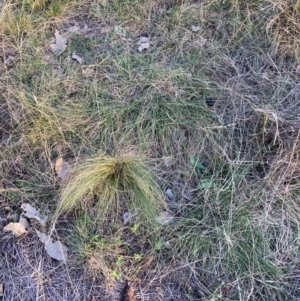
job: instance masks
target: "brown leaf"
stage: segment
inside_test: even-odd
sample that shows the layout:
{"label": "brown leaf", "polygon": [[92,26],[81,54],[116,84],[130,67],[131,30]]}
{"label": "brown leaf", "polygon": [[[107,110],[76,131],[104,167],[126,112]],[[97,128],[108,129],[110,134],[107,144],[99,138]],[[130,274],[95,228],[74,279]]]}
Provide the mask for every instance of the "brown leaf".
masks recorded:
{"label": "brown leaf", "polygon": [[0,285],[0,297],[2,297],[4,293],[4,286],[2,282]]}
{"label": "brown leaf", "polygon": [[33,218],[37,220],[44,226],[47,220],[47,216],[41,215],[39,211],[39,210],[27,203],[25,203],[21,205],[21,208],[26,212],[23,215],[28,218]]}
{"label": "brown leaf", "polygon": [[55,30],[55,43],[51,44],[50,43],[50,47],[53,52],[56,56],[58,56],[65,51],[67,47],[66,42],[67,44],[67,38],[61,35],[60,34],[58,30]]}
{"label": "brown leaf", "polygon": [[133,286],[129,283],[128,286],[126,293],[126,301],[136,301],[135,291]]}
{"label": "brown leaf", "polygon": [[10,223],[3,228],[4,233],[5,232],[12,231],[13,235],[16,235],[14,236],[18,237],[27,232],[24,226],[20,223],[14,223],[12,222]]}
{"label": "brown leaf", "polygon": [[59,178],[62,178],[60,179],[65,180],[67,178],[68,178],[70,172],[69,167],[69,163],[65,161],[64,161],[62,157],[61,157],[57,159],[55,165],[55,170]]}
{"label": "brown leaf", "polygon": [[41,231],[36,230],[36,232],[41,242],[45,245],[45,249],[48,255],[52,258],[60,261],[62,260],[66,260],[68,256],[67,251],[67,249],[61,242],[57,241],[53,243],[52,239],[44,233],[40,232]]}

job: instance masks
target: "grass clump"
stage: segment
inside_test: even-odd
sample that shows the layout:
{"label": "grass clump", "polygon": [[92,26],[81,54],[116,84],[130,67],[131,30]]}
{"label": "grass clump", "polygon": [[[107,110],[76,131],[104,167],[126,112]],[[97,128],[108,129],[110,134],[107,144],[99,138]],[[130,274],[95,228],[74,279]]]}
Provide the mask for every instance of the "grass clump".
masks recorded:
{"label": "grass clump", "polygon": [[114,219],[121,208],[133,209],[138,211],[139,215],[144,218],[146,222],[152,222],[160,209],[164,204],[161,191],[143,157],[137,155],[132,152],[128,152],[121,155],[109,156],[103,154],[91,159],[86,160],[84,163],[78,164],[69,183],[63,188],[61,196],[61,203],[58,208],[57,214],[67,211],[77,205],[89,202],[97,207],[103,219],[109,215]]}

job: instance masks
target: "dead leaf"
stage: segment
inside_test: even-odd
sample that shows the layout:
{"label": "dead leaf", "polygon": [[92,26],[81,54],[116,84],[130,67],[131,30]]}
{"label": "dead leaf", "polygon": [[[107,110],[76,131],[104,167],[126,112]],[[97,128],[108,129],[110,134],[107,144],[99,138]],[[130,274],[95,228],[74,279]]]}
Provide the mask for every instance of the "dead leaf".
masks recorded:
{"label": "dead leaf", "polygon": [[5,65],[8,66],[12,64],[15,58],[12,56],[8,56],[6,60],[5,61]]}
{"label": "dead leaf", "polygon": [[168,198],[172,201],[175,201],[175,196],[170,188],[169,188],[166,190],[166,194]]}
{"label": "dead leaf", "polygon": [[67,44],[67,38],[61,35],[60,34],[58,30],[55,30],[55,42],[54,44],[50,44],[50,47],[53,52],[56,56],[58,56],[65,51],[67,47],[66,42]]}
{"label": "dead leaf", "polygon": [[124,224],[125,224],[129,223],[132,218],[137,214],[134,210],[130,210],[128,211],[123,214]]}
{"label": "dead leaf", "polygon": [[138,51],[141,52],[145,49],[147,49],[151,46],[150,45],[149,43],[143,43],[138,47]]}
{"label": "dead leaf", "polygon": [[92,68],[86,68],[82,70],[82,74],[85,76],[90,77],[88,76],[93,76],[94,72],[94,69]]}
{"label": "dead leaf", "polygon": [[173,220],[173,216],[172,216],[166,211],[162,211],[158,217],[157,216],[156,220],[159,224],[164,225],[172,222]]}
{"label": "dead leaf", "polygon": [[61,261],[62,260],[66,260],[68,256],[67,252],[67,248],[63,244],[58,241],[57,241],[53,243],[52,239],[44,233],[40,232],[41,231],[36,230],[36,232],[40,240],[44,245],[47,253],[51,258]]}
{"label": "dead leaf", "polygon": [[16,235],[14,236],[18,237],[27,232],[24,226],[20,223],[14,223],[12,222],[10,223],[3,228],[4,233],[5,232],[12,231],[13,235]]}
{"label": "dead leaf", "polygon": [[149,41],[150,43],[150,38],[148,37],[140,37],[140,38],[137,44],[141,46],[138,47],[138,51],[140,51],[140,52],[144,50],[144,49],[148,49],[150,46]]}
{"label": "dead leaf", "polygon": [[69,167],[69,163],[65,161],[64,161],[62,157],[61,157],[57,159],[55,163],[55,170],[57,174],[57,176],[63,180],[64,180],[69,177],[70,172]]}
{"label": "dead leaf", "polygon": [[120,26],[116,26],[115,25],[114,30],[117,35],[123,36],[121,37],[126,37],[126,33],[125,29]]}
{"label": "dead leaf", "polygon": [[127,299],[126,300],[130,301],[134,301],[136,300],[135,291],[134,287],[129,283],[128,284],[127,290],[125,295]]}
{"label": "dead leaf", "polygon": [[140,37],[139,42],[138,40],[138,45],[142,44],[143,43],[149,43],[150,42],[150,38],[148,37]]}
{"label": "dead leaf", "polygon": [[200,29],[200,27],[198,26],[192,26],[191,30],[194,32],[198,32]]}
{"label": "dead leaf", "polygon": [[28,220],[21,214],[20,216],[19,223],[23,225],[25,228],[25,229],[29,229],[30,227]]}
{"label": "dead leaf", "polygon": [[172,249],[172,247],[171,243],[167,241],[167,242],[164,243],[164,246],[168,249]]}
{"label": "dead leaf", "polygon": [[82,65],[83,59],[74,52],[73,51],[71,58],[78,61],[80,65],[81,63]]}
{"label": "dead leaf", "polygon": [[3,283],[1,284],[0,285],[0,297],[2,297],[4,293],[4,287]]}
{"label": "dead leaf", "polygon": [[33,218],[37,220],[44,226],[46,222],[47,218],[47,216],[44,216],[40,214],[39,210],[27,203],[25,203],[21,205],[21,208],[25,211],[24,216],[28,218]]}

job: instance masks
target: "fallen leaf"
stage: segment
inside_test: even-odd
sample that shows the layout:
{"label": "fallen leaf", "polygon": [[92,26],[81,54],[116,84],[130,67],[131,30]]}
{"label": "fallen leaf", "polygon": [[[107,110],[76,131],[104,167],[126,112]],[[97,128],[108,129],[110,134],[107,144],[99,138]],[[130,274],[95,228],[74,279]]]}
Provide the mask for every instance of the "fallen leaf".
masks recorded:
{"label": "fallen leaf", "polygon": [[138,47],[138,51],[140,51],[140,52],[144,50],[144,49],[148,49],[150,46],[149,41],[150,43],[150,38],[148,37],[140,37],[140,38],[137,44],[141,46]]}
{"label": "fallen leaf", "polygon": [[129,283],[128,284],[127,290],[125,295],[128,301],[134,301],[136,300],[135,291],[134,287]]}
{"label": "fallen leaf", "polygon": [[92,68],[86,68],[82,70],[82,73],[83,75],[89,77],[87,76],[92,76],[94,73],[94,69]]}
{"label": "fallen leaf", "polygon": [[147,49],[151,46],[150,45],[149,43],[145,43],[141,44],[138,48],[138,51],[141,52],[145,49]]}
{"label": "fallen leaf", "polygon": [[148,37],[140,37],[139,42],[138,40],[138,45],[144,43],[149,43],[150,42],[150,38]]}
{"label": "fallen leaf", "polygon": [[126,33],[125,29],[120,26],[115,26],[114,29],[115,33],[123,37],[126,37]]}
{"label": "fallen leaf", "polygon": [[162,211],[158,217],[156,219],[157,222],[162,225],[170,223],[173,221],[173,216],[172,216],[166,211]]}
{"label": "fallen leaf", "polygon": [[169,188],[166,190],[166,194],[168,198],[172,201],[175,201],[175,196],[170,188]]}
{"label": "fallen leaf", "polygon": [[47,253],[51,258],[61,261],[62,260],[66,260],[68,256],[67,253],[67,248],[63,244],[58,241],[57,241],[53,243],[52,239],[44,233],[40,232],[41,231],[36,230],[36,232],[40,240],[44,245]]}
{"label": "fallen leaf", "polygon": [[69,163],[65,161],[64,161],[62,157],[61,157],[57,159],[55,163],[55,170],[57,174],[57,176],[63,180],[66,180],[64,179],[68,178],[70,172],[69,167]]}
{"label": "fallen leaf", "polygon": [[268,74],[267,72],[263,72],[262,75],[262,79],[269,79]]}
{"label": "fallen leaf", "polygon": [[165,242],[164,245],[167,249],[172,249],[172,246],[170,242]]}
{"label": "fallen leaf", "polygon": [[4,293],[4,287],[3,283],[1,284],[0,285],[0,297],[2,297]]}
{"label": "fallen leaf", "polygon": [[81,63],[82,65],[83,59],[74,52],[73,51],[71,58],[78,61],[80,65]]}
{"label": "fallen leaf", "polygon": [[44,216],[40,214],[39,210],[27,203],[25,203],[21,205],[21,208],[25,211],[24,216],[28,218],[33,218],[37,220],[44,226],[46,222],[47,218],[47,216]]}
{"label": "fallen leaf", "polygon": [[171,166],[172,164],[172,159],[170,158],[164,158],[164,164],[167,168]]}
{"label": "fallen leaf", "polygon": [[20,216],[19,223],[23,225],[25,228],[25,229],[29,229],[30,227],[28,220],[21,214]]}
{"label": "fallen leaf", "polygon": [[67,47],[66,42],[67,44],[67,38],[61,35],[60,34],[58,30],[55,30],[55,42],[54,44],[50,44],[50,47],[53,52],[56,56],[58,56],[65,51]]}
{"label": "fallen leaf", "polygon": [[124,224],[125,224],[129,223],[132,218],[136,215],[136,212],[132,210],[130,210],[128,211],[123,214]]}
{"label": "fallen leaf", "polygon": [[199,26],[192,26],[192,28],[191,28],[193,32],[197,32],[201,29],[200,28]]}
{"label": "fallen leaf", "polygon": [[3,228],[4,233],[5,232],[12,231],[13,235],[16,235],[14,236],[18,237],[27,232],[24,226],[20,223],[14,223],[12,222],[10,223]]}
{"label": "fallen leaf", "polygon": [[6,60],[5,61],[5,65],[8,66],[12,64],[14,60],[14,57],[12,56],[8,56]]}

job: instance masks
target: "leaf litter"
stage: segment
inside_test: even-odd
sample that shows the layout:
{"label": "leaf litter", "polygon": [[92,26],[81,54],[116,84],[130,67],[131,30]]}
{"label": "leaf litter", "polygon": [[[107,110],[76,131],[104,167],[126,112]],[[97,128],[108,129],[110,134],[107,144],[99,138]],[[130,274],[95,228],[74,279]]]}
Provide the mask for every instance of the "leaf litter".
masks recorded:
{"label": "leaf litter", "polygon": [[18,237],[27,232],[27,231],[24,226],[24,225],[18,222],[11,222],[3,228],[3,231],[6,232],[10,231],[12,232],[14,236]]}
{"label": "leaf litter", "polygon": [[83,58],[82,58],[79,56],[74,52],[73,52],[71,57],[74,61],[75,60],[80,64],[84,63],[83,62]]}
{"label": "leaf litter", "polygon": [[30,227],[29,223],[27,219],[27,218],[24,217],[22,213],[19,220],[19,223],[23,225],[25,228],[25,229],[29,229]]}
{"label": "leaf litter", "polygon": [[59,261],[66,260],[68,256],[67,247],[62,244],[61,242],[57,241],[53,242],[53,241],[49,235],[48,237],[45,233],[39,232],[41,231],[36,230],[37,235],[42,243],[44,244],[45,250],[50,257]]}
{"label": "leaf litter", "polygon": [[47,216],[43,215],[39,212],[39,210],[27,203],[25,203],[21,205],[21,208],[26,212],[23,215],[28,218],[33,218],[40,222],[43,226],[44,226],[47,220]]}
{"label": "leaf litter", "polygon": [[137,212],[134,210],[130,210],[126,212],[123,215],[124,224],[126,224],[130,223],[133,217],[137,215]]}
{"label": "leaf litter", "polygon": [[140,38],[137,44],[139,45],[138,50],[140,52],[141,52],[145,49],[148,49],[150,46],[150,38],[148,37],[140,37]]}
{"label": "leaf litter", "polygon": [[70,167],[68,162],[64,161],[62,157],[61,157],[57,159],[55,163],[55,170],[57,174],[58,177],[63,180],[67,179],[70,173]]}
{"label": "leaf litter", "polygon": [[58,30],[55,30],[55,43],[51,44],[50,43],[50,47],[53,52],[56,56],[58,56],[63,53],[66,50],[67,46],[67,38],[61,35]]}
{"label": "leaf litter", "polygon": [[192,26],[191,29],[193,32],[198,32],[200,29],[200,27],[198,26]]}

